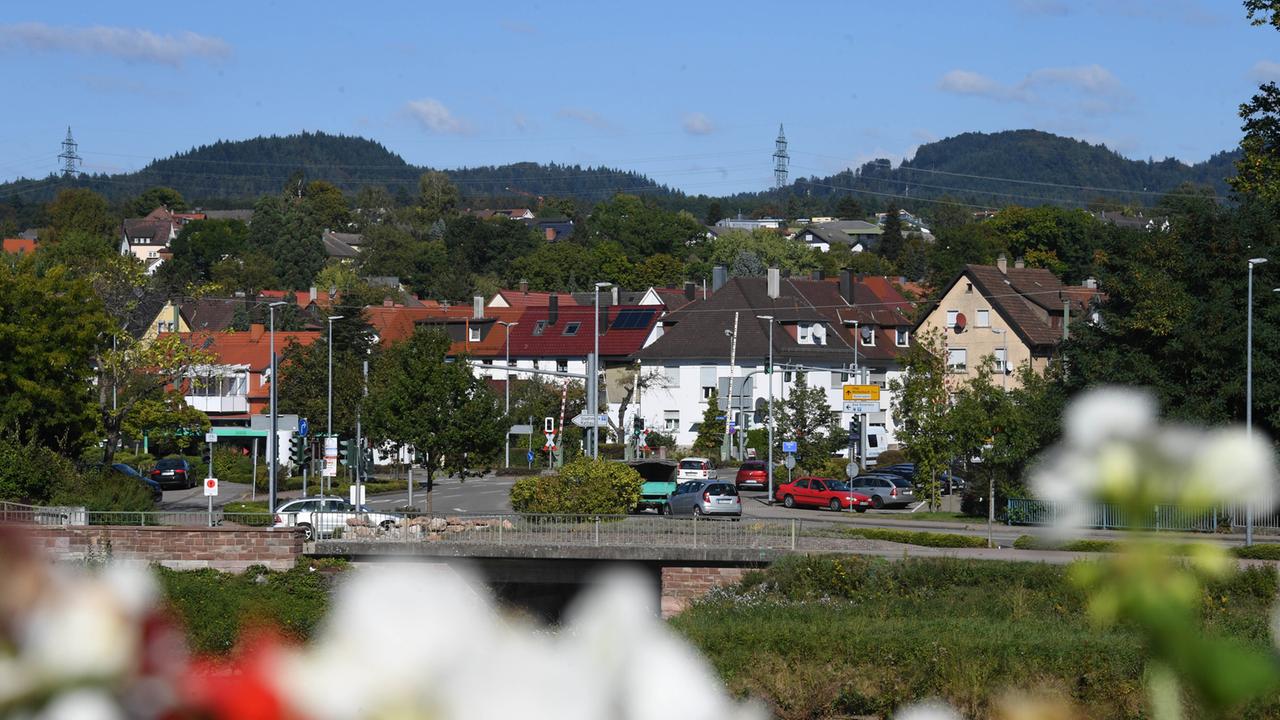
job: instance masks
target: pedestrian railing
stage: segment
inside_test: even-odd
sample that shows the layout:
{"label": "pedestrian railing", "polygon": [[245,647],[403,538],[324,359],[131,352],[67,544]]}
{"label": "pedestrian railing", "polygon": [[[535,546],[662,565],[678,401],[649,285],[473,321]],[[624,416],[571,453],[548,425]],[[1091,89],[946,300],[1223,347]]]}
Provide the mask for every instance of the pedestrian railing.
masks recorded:
{"label": "pedestrian railing", "polygon": [[[1155,505],[1145,512],[1135,514],[1117,505],[1111,504],[1090,504],[1085,510],[1083,524],[1087,527],[1102,529],[1134,529],[1164,531],[1216,532],[1224,521],[1230,527],[1230,520],[1215,510],[1194,510],[1172,505]],[[1047,501],[1031,499],[1009,498],[1006,507],[1006,520],[1011,525],[1054,525],[1070,513],[1073,519],[1080,516],[1077,511],[1064,505]]]}

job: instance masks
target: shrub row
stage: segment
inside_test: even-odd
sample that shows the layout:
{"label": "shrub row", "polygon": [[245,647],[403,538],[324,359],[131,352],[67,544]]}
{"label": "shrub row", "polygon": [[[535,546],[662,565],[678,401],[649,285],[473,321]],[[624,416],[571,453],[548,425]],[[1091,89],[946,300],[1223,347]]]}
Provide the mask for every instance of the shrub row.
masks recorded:
{"label": "shrub row", "polygon": [[581,458],[564,465],[558,474],[521,478],[511,487],[510,498],[513,509],[520,513],[549,514],[580,514],[623,515],[634,509],[639,503],[643,481],[637,471],[622,463]]}
{"label": "shrub row", "polygon": [[954,548],[982,548],[988,546],[985,537],[947,533],[939,533],[924,531],[912,531],[876,528],[841,528],[842,534],[868,539],[931,547]]}

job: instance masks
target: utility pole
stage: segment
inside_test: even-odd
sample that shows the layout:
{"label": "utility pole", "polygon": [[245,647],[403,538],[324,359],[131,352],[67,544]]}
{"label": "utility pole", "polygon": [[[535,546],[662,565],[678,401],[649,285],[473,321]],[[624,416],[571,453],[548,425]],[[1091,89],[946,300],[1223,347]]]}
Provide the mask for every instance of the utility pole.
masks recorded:
{"label": "utility pole", "polygon": [[774,471],[773,456],[774,436],[773,381],[773,334],[774,316],[768,315],[758,315],[757,319],[765,320],[769,323],[768,342],[768,362],[766,374],[769,385],[767,428],[768,441],[767,456],[768,504],[774,504]]}
{"label": "utility pole", "polygon": [[[1246,432],[1251,439],[1253,429],[1252,416],[1252,308],[1253,270],[1255,266],[1266,263],[1269,258],[1259,257],[1248,260],[1247,328],[1247,359],[1246,382]],[[1246,545],[1250,547],[1253,543],[1253,511],[1252,498],[1246,498]]]}
{"label": "utility pole", "polygon": [[736,425],[736,413],[734,401],[734,386],[736,362],[736,349],[738,330],[739,313],[735,311],[734,316],[734,324],[732,332],[726,331],[731,341],[728,392],[728,400],[726,412],[725,434],[722,455],[722,461],[732,458],[732,434],[730,430],[731,425]]}
{"label": "utility pole", "polygon": [[779,134],[775,141],[775,153],[773,154],[774,164],[775,188],[781,188],[786,186],[788,177],[788,173],[789,155],[787,149],[788,144],[784,133],[782,124],[780,124],[779,130]]}
{"label": "utility pole", "polygon": [[61,145],[63,151],[57,156],[63,162],[62,177],[70,179],[76,177],[78,173],[77,167],[82,163],[82,159],[78,153],[78,145],[72,135],[71,129],[68,125],[66,136]]}
{"label": "utility pole", "polygon": [[[275,339],[274,314],[276,307],[284,305],[283,301],[269,303],[269,314],[270,388],[270,436],[268,440],[268,506],[271,513],[275,512],[277,496],[278,436],[278,422],[277,399],[278,385],[277,358],[275,350]],[[256,488],[256,472],[254,480]]]}

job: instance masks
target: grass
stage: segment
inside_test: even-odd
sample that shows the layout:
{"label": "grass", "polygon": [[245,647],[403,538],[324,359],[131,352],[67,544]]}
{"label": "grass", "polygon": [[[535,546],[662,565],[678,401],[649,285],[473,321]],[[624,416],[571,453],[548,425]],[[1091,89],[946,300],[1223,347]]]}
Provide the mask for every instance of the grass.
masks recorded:
{"label": "grass", "polygon": [[239,501],[226,504],[223,509],[224,517],[229,516],[229,520],[237,524],[255,527],[273,525],[273,518],[269,513],[267,501]]}
{"label": "grass", "polygon": [[[762,698],[779,718],[818,718],[866,715],[888,717],[903,703],[936,696],[955,706],[966,717],[990,717],[992,701],[1007,689],[1017,688],[1065,696],[1078,705],[1081,717],[1134,718],[1145,717],[1143,640],[1127,628],[1102,629],[1089,622],[1083,610],[1083,596],[1066,580],[1066,567],[1035,563],[918,559],[894,562],[866,557],[790,557],[761,572],[751,573],[739,586],[714,592],[672,621],[672,626],[702,651],[733,691]],[[1232,636],[1257,647],[1270,647],[1268,621],[1276,590],[1275,573],[1252,568],[1207,590],[1204,617],[1207,632]],[[1243,710],[1232,717],[1256,718],[1280,715],[1280,698]]]}
{"label": "grass", "polygon": [[[1029,549],[1074,552],[1115,552],[1122,546],[1118,541],[1094,539],[1085,539],[1063,542],[1054,541],[1030,535],[1022,535],[1015,540],[1013,546],[1018,549]],[[1250,546],[1234,546],[1228,549],[1235,558],[1280,561],[1280,543],[1263,543]],[[1190,543],[1170,544],[1170,552],[1180,555],[1188,554]]]}
{"label": "grass", "polygon": [[984,548],[988,545],[985,537],[947,533],[874,528],[845,527],[834,531],[838,535],[930,547],[957,548]]}
{"label": "grass", "polygon": [[[920,511],[911,513],[877,516],[883,519],[900,519],[906,521],[949,522],[965,523],[969,524],[986,522],[986,517],[972,516],[957,512],[941,511]],[[997,519],[997,524],[1001,524]]]}

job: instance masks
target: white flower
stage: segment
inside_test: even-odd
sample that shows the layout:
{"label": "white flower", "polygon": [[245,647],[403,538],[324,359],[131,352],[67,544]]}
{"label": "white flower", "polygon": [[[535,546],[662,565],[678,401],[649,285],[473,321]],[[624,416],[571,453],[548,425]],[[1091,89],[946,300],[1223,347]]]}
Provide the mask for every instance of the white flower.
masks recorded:
{"label": "white flower", "polygon": [[78,689],[55,696],[34,719],[37,720],[123,720],[124,714],[113,698],[103,690]]}
{"label": "white flower", "polygon": [[962,720],[960,715],[947,705],[934,701],[927,702],[913,705],[899,711],[894,716],[894,720]]}
{"label": "white flower", "polygon": [[1206,497],[1217,501],[1250,506],[1259,511],[1269,511],[1275,506],[1277,472],[1274,452],[1262,434],[1249,435],[1244,429],[1232,428],[1212,431],[1203,437],[1200,449],[1188,471],[1188,482],[1184,492],[1194,498]]}
{"label": "white flower", "polygon": [[1119,387],[1104,387],[1088,391],[1075,400],[1067,409],[1064,416],[1065,436],[1067,443],[1075,449],[1089,451],[1108,441],[1139,439],[1150,435],[1155,426],[1157,415],[1157,406],[1151,394],[1141,390]]}
{"label": "white flower", "polygon": [[[56,576],[48,594],[31,612],[19,629],[22,658],[35,673],[49,680],[84,678],[109,678],[122,674],[130,667],[139,650],[140,634],[132,600],[117,595],[113,583],[80,571]],[[149,578],[142,577],[137,582],[150,583]]]}

